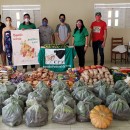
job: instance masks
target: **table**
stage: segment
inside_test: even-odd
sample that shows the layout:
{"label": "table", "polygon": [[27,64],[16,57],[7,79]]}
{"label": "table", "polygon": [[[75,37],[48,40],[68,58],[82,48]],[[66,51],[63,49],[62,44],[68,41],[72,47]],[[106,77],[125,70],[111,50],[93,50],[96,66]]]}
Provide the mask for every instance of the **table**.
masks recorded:
{"label": "table", "polygon": [[42,67],[46,68],[55,72],[63,72],[67,70],[69,68],[73,68],[74,66],[74,57],[76,56],[76,52],[74,48],[75,47],[71,47],[67,48],[60,48],[60,49],[58,48],[54,49],[40,48],[40,50],[38,56],[38,61],[40,65],[40,67]]}

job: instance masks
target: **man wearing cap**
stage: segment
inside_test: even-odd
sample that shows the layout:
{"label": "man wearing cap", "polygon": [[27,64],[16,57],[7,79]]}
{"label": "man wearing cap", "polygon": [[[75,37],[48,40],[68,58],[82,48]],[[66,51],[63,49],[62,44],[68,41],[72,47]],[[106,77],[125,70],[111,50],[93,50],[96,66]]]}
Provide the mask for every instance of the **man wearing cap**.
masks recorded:
{"label": "man wearing cap", "polygon": [[107,36],[107,25],[105,21],[101,20],[102,15],[101,14],[100,12],[96,12],[95,15],[95,17],[96,21],[92,22],[91,27],[90,25],[91,30],[89,44],[90,47],[91,45],[91,40],[92,42],[93,51],[94,57],[94,65],[97,65],[98,63],[98,51],[99,49],[100,59],[101,57],[100,61],[100,65],[103,66],[104,64],[104,49]]}

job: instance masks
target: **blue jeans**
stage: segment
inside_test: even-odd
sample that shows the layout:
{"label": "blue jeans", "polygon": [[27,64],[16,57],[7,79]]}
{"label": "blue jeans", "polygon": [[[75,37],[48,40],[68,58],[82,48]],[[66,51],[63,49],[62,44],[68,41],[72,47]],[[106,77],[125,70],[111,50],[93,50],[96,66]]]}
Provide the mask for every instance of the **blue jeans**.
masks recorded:
{"label": "blue jeans", "polygon": [[101,41],[97,40],[99,41],[94,41],[93,43],[93,47],[94,61],[94,65],[97,65],[98,63],[98,51],[99,49],[100,59],[100,65],[102,65],[103,67],[104,63],[104,48],[102,48],[102,45],[103,41]]}

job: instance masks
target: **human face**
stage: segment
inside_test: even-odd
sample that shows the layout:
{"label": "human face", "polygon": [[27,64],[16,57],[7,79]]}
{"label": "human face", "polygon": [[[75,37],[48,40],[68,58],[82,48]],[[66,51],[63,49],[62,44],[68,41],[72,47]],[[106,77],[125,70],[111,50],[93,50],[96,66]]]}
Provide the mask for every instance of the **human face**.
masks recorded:
{"label": "human face", "polygon": [[76,24],[79,29],[83,26],[82,25],[81,21],[77,21],[77,23]]}
{"label": "human face", "polygon": [[65,22],[65,20],[64,16],[60,16],[60,22],[63,23]]}
{"label": "human face", "polygon": [[31,18],[27,15],[25,15],[24,18],[25,23],[29,23],[30,19]]}
{"label": "human face", "polygon": [[100,15],[96,15],[96,17],[95,15],[96,21],[100,21],[101,20],[101,16]]}
{"label": "human face", "polygon": [[10,26],[12,22],[12,21],[10,18],[6,18],[6,26]]}
{"label": "human face", "polygon": [[48,21],[47,20],[43,20],[42,23],[42,24],[45,28],[48,24]]}

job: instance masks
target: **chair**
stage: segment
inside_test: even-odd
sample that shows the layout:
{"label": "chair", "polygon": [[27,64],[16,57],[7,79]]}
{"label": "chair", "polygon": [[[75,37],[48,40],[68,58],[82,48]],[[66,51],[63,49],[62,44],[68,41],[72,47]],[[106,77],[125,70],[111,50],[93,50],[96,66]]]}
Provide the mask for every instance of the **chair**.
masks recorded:
{"label": "chair", "polygon": [[127,51],[123,53],[117,52],[112,51],[114,47],[115,49],[116,46],[123,45],[123,37],[119,38],[113,38],[112,36],[111,43],[111,62],[114,61],[115,61],[115,65],[116,63],[116,61],[121,61],[121,63],[124,59],[125,63],[128,61],[128,47],[129,46],[125,45],[127,49]]}

